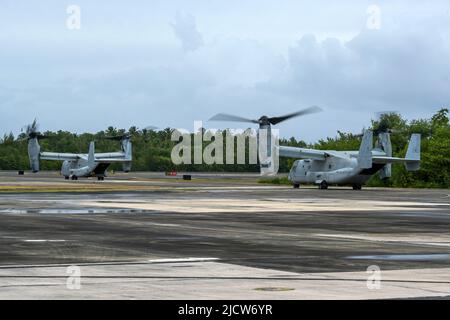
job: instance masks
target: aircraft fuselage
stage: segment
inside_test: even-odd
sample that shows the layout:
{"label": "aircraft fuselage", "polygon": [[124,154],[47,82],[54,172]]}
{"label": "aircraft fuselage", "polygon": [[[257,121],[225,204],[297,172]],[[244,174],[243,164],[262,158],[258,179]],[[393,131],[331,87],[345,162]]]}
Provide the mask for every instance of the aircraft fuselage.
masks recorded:
{"label": "aircraft fuselage", "polygon": [[66,177],[72,177],[70,176],[81,177],[106,177],[106,170],[109,166],[109,164],[103,163],[96,163],[93,168],[88,165],[88,161],[85,159],[78,159],[80,160],[73,161],[67,160],[63,162],[61,169],[61,174]]}
{"label": "aircraft fuselage", "polygon": [[308,159],[295,161],[289,173],[289,179],[295,184],[300,184],[304,183],[311,184],[319,184],[323,181],[327,181],[327,184],[348,185],[353,185],[360,186],[366,183],[372,175],[379,171],[384,165],[373,164],[372,168],[368,169],[362,169],[358,167],[358,160],[355,158],[348,158],[346,159],[331,157],[324,160],[318,160]]}

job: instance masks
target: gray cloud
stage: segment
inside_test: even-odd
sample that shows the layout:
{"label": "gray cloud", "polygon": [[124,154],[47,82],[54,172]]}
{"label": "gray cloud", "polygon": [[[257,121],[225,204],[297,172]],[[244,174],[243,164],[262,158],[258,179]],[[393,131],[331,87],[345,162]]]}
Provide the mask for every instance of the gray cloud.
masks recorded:
{"label": "gray cloud", "polygon": [[190,14],[184,14],[178,11],[175,18],[175,22],[171,24],[172,27],[176,36],[181,42],[184,50],[187,51],[193,51],[197,49],[203,45],[203,39],[201,33],[197,29],[196,21],[194,16]]}
{"label": "gray cloud", "polygon": [[[226,10],[207,11],[203,6],[199,16],[178,16],[171,27],[166,23],[174,17],[175,8],[161,9],[160,24],[147,28],[153,37],[146,35],[143,16],[135,22],[139,28],[129,25],[118,33],[107,31],[105,38],[93,21],[84,20],[83,33],[63,33],[38,44],[35,37],[18,36],[13,40],[3,40],[0,81],[0,133],[19,130],[22,125],[36,117],[41,121],[41,128],[54,130],[93,131],[112,125],[120,127],[153,125],[192,128],[192,120],[205,120],[218,112],[235,113],[250,117],[282,114],[312,105],[320,105],[327,111],[280,125],[282,136],[294,136],[311,141],[335,134],[336,130],[358,131],[370,122],[370,117],[378,110],[398,110],[408,117],[429,116],[441,106],[450,104],[450,63],[447,58],[450,52],[449,22],[440,13],[446,5],[442,3],[426,10],[426,20],[420,23],[422,8],[415,5],[406,22],[402,10],[396,11],[387,5],[382,7],[383,21],[381,30],[365,30],[365,7],[354,7],[348,16],[336,16],[334,21],[324,21],[320,31],[314,32],[318,22],[310,16],[311,26],[307,28],[295,27],[294,22],[319,11],[298,10],[294,20],[287,4],[285,11],[276,11],[277,17],[285,16],[287,22],[273,23],[269,13],[258,21],[258,14],[249,20],[257,23],[258,30],[251,24],[244,28],[250,8],[246,8],[246,15],[232,15],[240,29],[226,28],[213,22],[226,20]],[[196,8],[180,5],[180,10],[197,13]],[[195,18],[207,27],[199,33]],[[360,21],[350,33],[348,21]],[[276,36],[289,43],[285,46],[271,39]],[[335,28],[341,19],[346,20],[345,28]],[[233,125],[207,123],[212,127]],[[128,33],[133,34],[132,41],[124,36]],[[228,30],[211,34],[211,30]],[[304,29],[313,31],[304,35]],[[352,16],[359,11],[362,16]],[[289,41],[292,34],[296,40]],[[346,36],[339,36],[341,30]]]}
{"label": "gray cloud", "polygon": [[450,64],[448,59],[442,59],[450,54],[441,38],[434,34],[399,33],[380,30],[382,31],[363,31],[347,43],[334,38],[318,41],[311,35],[303,36],[301,40],[289,50],[289,66],[282,84],[278,85],[290,95],[312,102],[316,101],[332,107],[351,109],[360,108],[372,110],[378,108],[393,107],[405,112],[440,106],[450,102],[450,93],[447,89],[450,85]]}

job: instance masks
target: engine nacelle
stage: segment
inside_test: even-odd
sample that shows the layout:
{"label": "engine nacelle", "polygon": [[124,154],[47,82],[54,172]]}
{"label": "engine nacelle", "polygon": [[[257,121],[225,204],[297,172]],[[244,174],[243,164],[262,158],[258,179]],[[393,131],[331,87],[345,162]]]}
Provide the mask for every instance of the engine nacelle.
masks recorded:
{"label": "engine nacelle", "polygon": [[30,138],[28,141],[28,152],[30,164],[30,169],[31,167],[32,172],[38,172],[40,169],[40,163],[39,165],[40,157],[40,146],[37,138],[36,137],[34,138]]}

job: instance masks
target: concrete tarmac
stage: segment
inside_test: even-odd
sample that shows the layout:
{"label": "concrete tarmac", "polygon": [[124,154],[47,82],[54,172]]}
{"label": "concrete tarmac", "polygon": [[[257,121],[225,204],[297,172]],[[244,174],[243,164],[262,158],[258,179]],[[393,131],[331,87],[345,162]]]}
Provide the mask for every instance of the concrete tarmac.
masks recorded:
{"label": "concrete tarmac", "polygon": [[[298,189],[257,183],[258,175],[193,174],[191,182],[157,173],[116,174],[103,181],[85,179],[66,181],[55,173],[19,176],[13,172],[0,172],[0,299],[40,298],[59,299],[115,299],[300,299],[447,298],[450,294],[450,190],[366,188],[358,192],[345,187],[324,190],[308,187]],[[66,269],[72,265],[80,267],[81,288],[73,288],[73,269]]]}

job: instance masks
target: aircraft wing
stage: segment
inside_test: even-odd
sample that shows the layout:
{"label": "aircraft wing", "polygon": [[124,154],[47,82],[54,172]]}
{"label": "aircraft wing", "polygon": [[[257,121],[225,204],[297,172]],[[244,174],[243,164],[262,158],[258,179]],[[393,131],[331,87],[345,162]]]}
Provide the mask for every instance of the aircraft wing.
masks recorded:
{"label": "aircraft wing", "polygon": [[412,134],[409,142],[408,147],[405,158],[392,157],[380,155],[373,155],[372,158],[373,163],[387,164],[392,163],[404,163],[408,171],[414,171],[420,169],[420,151],[421,147],[420,142],[421,137],[420,134]]}
{"label": "aircraft wing", "polygon": [[[344,159],[349,159],[351,157],[349,153],[340,151],[328,150],[324,151],[323,151],[326,157],[334,157]],[[316,150],[319,151],[321,150]]]}
{"label": "aircraft wing", "polygon": [[40,159],[45,160],[64,161],[69,160],[76,160],[82,158],[81,155],[72,153],[63,153],[45,152],[41,152],[40,155]]}
{"label": "aircraft wing", "polygon": [[280,157],[284,157],[300,159],[308,159],[321,160],[325,160],[325,158],[331,155],[325,151],[319,150],[302,148],[294,147],[280,146],[279,149],[279,155]]}
{"label": "aircraft wing", "polygon": [[95,157],[98,158],[102,159],[119,158],[124,158],[126,156],[124,152],[111,152],[109,153],[95,153]]}

